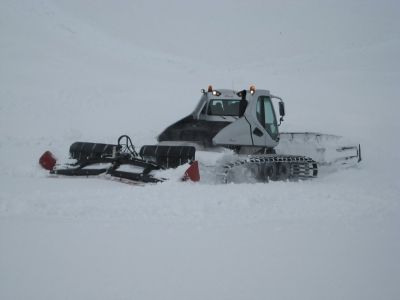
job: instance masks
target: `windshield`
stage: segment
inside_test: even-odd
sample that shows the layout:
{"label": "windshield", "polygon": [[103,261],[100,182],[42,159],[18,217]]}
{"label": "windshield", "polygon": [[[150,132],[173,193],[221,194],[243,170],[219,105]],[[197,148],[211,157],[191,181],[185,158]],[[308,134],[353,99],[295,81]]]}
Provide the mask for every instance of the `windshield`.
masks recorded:
{"label": "windshield", "polygon": [[225,116],[239,116],[240,100],[236,99],[235,100],[231,99],[213,99],[215,100],[210,100],[207,113],[208,115]]}

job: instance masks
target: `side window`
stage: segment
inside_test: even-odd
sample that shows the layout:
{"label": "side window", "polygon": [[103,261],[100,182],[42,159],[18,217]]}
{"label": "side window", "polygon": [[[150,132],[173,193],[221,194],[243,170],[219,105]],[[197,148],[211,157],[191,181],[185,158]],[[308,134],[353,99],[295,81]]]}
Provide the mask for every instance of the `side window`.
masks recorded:
{"label": "side window", "polygon": [[272,136],[270,137],[274,138],[277,136],[278,132],[275,115],[274,108],[271,101],[269,97],[263,96],[262,96],[258,98],[256,108],[256,115],[257,119],[265,130]]}
{"label": "side window", "polygon": [[[276,122],[275,121],[274,108],[271,102],[268,98],[263,98],[265,99],[264,101],[265,119],[265,124],[269,126],[272,134],[276,134],[277,133],[277,129],[275,125]],[[268,101],[265,101],[266,100]]]}

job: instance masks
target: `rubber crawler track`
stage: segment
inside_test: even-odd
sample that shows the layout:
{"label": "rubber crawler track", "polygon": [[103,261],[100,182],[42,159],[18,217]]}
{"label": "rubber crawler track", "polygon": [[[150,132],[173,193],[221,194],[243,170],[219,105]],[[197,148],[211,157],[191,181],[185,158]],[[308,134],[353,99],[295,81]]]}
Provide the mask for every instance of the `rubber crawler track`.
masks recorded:
{"label": "rubber crawler track", "polygon": [[[272,155],[263,155],[251,156],[223,165],[220,173],[219,174],[223,183],[227,183],[231,182],[231,176],[234,171],[242,169],[243,170],[247,169],[252,171],[252,175],[255,177],[256,181],[265,182],[271,181],[288,180],[292,181],[308,179],[317,177],[318,171],[317,163],[311,158],[302,156],[280,155],[270,154]],[[242,178],[244,182],[248,178]]]}

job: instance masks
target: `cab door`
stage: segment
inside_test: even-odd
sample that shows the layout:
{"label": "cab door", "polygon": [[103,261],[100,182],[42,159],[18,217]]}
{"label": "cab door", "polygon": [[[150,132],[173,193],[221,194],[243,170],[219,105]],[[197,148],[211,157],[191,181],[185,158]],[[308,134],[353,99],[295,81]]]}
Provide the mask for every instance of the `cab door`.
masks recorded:
{"label": "cab door", "polygon": [[260,90],[256,91],[248,96],[249,101],[248,106],[245,113],[245,116],[250,125],[250,130],[251,134],[252,142],[254,146],[266,147],[274,147],[278,144],[279,136],[278,128],[274,108],[268,91]]}

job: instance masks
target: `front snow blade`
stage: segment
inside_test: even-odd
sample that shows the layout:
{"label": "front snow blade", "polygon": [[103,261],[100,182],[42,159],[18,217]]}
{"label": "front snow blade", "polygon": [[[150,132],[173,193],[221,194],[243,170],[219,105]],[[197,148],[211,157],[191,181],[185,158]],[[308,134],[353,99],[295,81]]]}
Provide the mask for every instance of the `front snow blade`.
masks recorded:
{"label": "front snow blade", "polygon": [[361,161],[361,147],[359,144],[355,144],[340,136],[334,135],[309,132],[292,132],[294,133],[285,132],[280,134],[280,140],[279,144],[276,148],[276,152],[280,154],[293,155],[301,155],[310,157],[320,165],[325,166],[351,166],[355,165]]}

